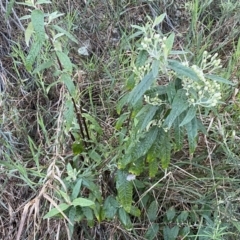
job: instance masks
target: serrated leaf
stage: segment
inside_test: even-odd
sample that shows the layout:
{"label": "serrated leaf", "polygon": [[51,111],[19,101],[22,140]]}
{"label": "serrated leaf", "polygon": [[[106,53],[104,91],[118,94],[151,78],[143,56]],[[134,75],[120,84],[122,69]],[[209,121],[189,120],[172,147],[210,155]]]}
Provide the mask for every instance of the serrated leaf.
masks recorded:
{"label": "serrated leaf", "polygon": [[175,60],[168,60],[169,64],[168,67],[177,73],[178,77],[183,76],[191,79],[195,81],[200,81],[196,73],[190,68],[181,64],[181,63]]}
{"label": "serrated leaf", "polygon": [[73,190],[71,195],[71,199],[73,200],[76,199],[80,192],[80,190],[82,183],[82,179],[78,179],[77,183],[74,185]]}
{"label": "serrated leaf", "polygon": [[158,158],[154,158],[156,159],[151,160],[148,165],[149,175],[150,179],[151,178],[155,177],[158,172],[158,160],[159,162]]}
{"label": "serrated leaf", "polygon": [[188,109],[188,110],[183,120],[179,126],[179,127],[183,126],[191,121],[196,115],[196,109],[197,111],[196,107],[192,106]]}
{"label": "serrated leaf", "polygon": [[114,197],[110,196],[108,196],[104,203],[103,208],[104,214],[107,219],[113,219],[116,214],[118,209],[120,206]]}
{"label": "serrated leaf", "polygon": [[71,61],[68,56],[64,53],[59,51],[56,51],[56,53],[62,66],[64,69],[65,70],[71,74],[72,73],[73,65]]}
{"label": "serrated leaf", "polygon": [[179,116],[178,116],[174,122],[173,128],[174,130],[174,138],[175,150],[179,151],[180,150],[183,148],[184,138],[184,133],[183,128],[179,126],[183,119],[182,114]]}
{"label": "serrated leaf", "polygon": [[32,21],[31,23],[30,21],[25,31],[25,42],[28,47],[29,47],[29,42],[31,37],[34,32]]}
{"label": "serrated leaf", "polygon": [[92,125],[94,130],[99,134],[102,135],[103,131],[101,127],[94,117],[93,118],[90,114],[84,113],[82,113],[82,116],[86,119],[91,122]]}
{"label": "serrated leaf", "polygon": [[170,129],[173,123],[178,116],[188,108],[188,103],[184,98],[184,91],[179,90],[174,98],[172,105],[172,108],[169,115],[167,117],[164,122],[163,127],[164,128]]}
{"label": "serrated leaf", "polygon": [[136,217],[140,217],[141,213],[140,209],[134,206],[131,206],[130,214]]}
{"label": "serrated leaf", "polygon": [[79,197],[80,198],[77,198],[72,201],[72,205],[75,206],[87,207],[94,206],[95,204],[94,202],[88,199]]}
{"label": "serrated leaf", "polygon": [[154,126],[138,141],[132,150],[131,157],[132,155],[132,159],[137,159],[147,154],[148,151],[151,147],[156,139],[159,129],[158,127]]}
{"label": "serrated leaf", "polygon": [[62,212],[66,210],[70,207],[70,205],[65,203],[60,204],[58,205],[58,209],[56,208],[51,209],[43,218],[44,219],[53,217]]}
{"label": "serrated leaf", "polygon": [[141,132],[146,129],[150,122],[153,118],[156,113],[156,111],[159,109],[157,108],[159,107],[148,104],[148,105],[143,106],[141,110],[138,113],[136,117],[138,119],[139,123],[138,123],[136,128]]}
{"label": "serrated leaf", "polygon": [[176,215],[176,211],[174,207],[170,207],[167,211],[166,213],[167,219],[170,223],[174,218]]}
{"label": "serrated leaf", "polygon": [[132,181],[127,181],[127,179],[128,173],[124,172],[125,171],[118,170],[117,173],[116,186],[118,193],[118,198],[121,205],[122,205],[126,212],[130,212],[131,209],[132,199],[133,186]]}
{"label": "serrated leaf", "polygon": [[192,154],[193,154],[196,148],[197,144],[197,139],[196,139],[198,131],[196,130],[198,130],[198,126],[196,117],[192,119],[189,123],[185,125],[185,127],[187,131],[188,139],[189,149],[189,153]]}
{"label": "serrated leaf", "polygon": [[39,73],[40,72],[44,70],[44,69],[48,69],[53,65],[53,61],[51,60],[48,61],[43,63],[38,66],[36,66],[38,67],[34,69],[33,74]]}
{"label": "serrated leaf", "polygon": [[[143,157],[141,157],[139,158],[132,163],[129,169],[129,172],[135,175],[139,175],[143,172],[145,164],[145,158]],[[128,178],[127,179],[128,181]]]}
{"label": "serrated leaf", "polygon": [[230,85],[235,86],[233,85],[237,85],[231,82],[226,79],[219,76],[209,74],[205,74],[205,77],[214,81]]}
{"label": "serrated leaf", "polygon": [[33,10],[31,14],[31,19],[33,27],[34,28],[37,39],[37,41],[38,41],[43,44],[45,40],[45,36],[44,19],[44,13],[40,10],[36,10],[38,9],[34,10]]}
{"label": "serrated leaf", "polygon": [[153,240],[157,235],[159,231],[159,224],[155,223],[151,223],[145,235],[144,234],[144,239],[149,240]]}
{"label": "serrated leaf", "polygon": [[62,33],[66,35],[70,40],[78,44],[78,40],[70,33],[64,29],[60,27],[57,25],[52,25],[51,27],[56,30],[60,33]]}
{"label": "serrated leaf", "polygon": [[39,41],[37,41],[33,43],[26,59],[26,66],[25,66],[28,72],[29,70],[29,73],[32,69],[32,66],[37,56],[38,56],[43,45],[43,43]]}
{"label": "serrated leaf", "polygon": [[161,23],[164,19],[166,15],[166,13],[164,13],[154,19],[153,26],[153,28]]}
{"label": "serrated leaf", "polygon": [[152,201],[147,210],[147,215],[149,220],[151,221],[155,221],[157,219],[158,209],[158,202],[154,200],[155,201]]}
{"label": "serrated leaf", "polygon": [[148,52],[145,50],[141,50],[138,55],[136,60],[135,65],[137,68],[144,66],[144,65],[146,62],[148,58]]}
{"label": "serrated leaf", "polygon": [[169,132],[166,132],[162,130],[159,142],[160,141],[159,145],[161,146],[159,150],[159,155],[161,162],[162,168],[164,169],[168,168],[170,162],[171,152],[171,140],[169,134]]}
{"label": "serrated leaf", "polygon": [[153,76],[152,72],[151,72],[144,76],[140,83],[136,86],[134,88],[131,92],[128,99],[128,102],[134,106],[140,99],[152,84],[154,81],[155,80]]}
{"label": "serrated leaf", "polygon": [[70,75],[66,73],[62,73],[61,78],[60,76],[60,81],[61,81],[66,85],[69,92],[72,97],[76,96],[75,95],[76,89],[72,79],[71,79]]}

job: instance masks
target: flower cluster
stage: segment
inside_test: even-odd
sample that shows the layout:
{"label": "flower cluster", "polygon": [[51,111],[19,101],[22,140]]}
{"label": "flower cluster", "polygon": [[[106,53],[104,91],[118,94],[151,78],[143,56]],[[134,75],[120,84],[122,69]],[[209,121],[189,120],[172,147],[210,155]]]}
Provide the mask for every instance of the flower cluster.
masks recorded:
{"label": "flower cluster", "polygon": [[156,94],[156,96],[152,98],[148,97],[150,96],[144,95],[144,99],[146,102],[147,103],[151,105],[158,106],[162,105],[163,103],[163,102],[158,96],[158,94]]}
{"label": "flower cluster", "polygon": [[147,37],[147,36],[144,37],[141,43],[141,47],[138,49],[145,50],[146,50],[151,58],[159,60],[160,58],[163,54],[164,50],[166,47],[166,42],[167,38],[165,37],[161,38],[160,34],[156,33],[152,33],[151,36]]}
{"label": "flower cluster", "polygon": [[[217,59],[217,54],[213,55],[213,56],[209,54],[205,51],[203,54],[202,60],[199,67],[195,65],[191,66],[191,69],[195,72],[199,79],[199,81],[195,81],[191,79],[187,78],[183,78],[183,87],[186,91],[186,95],[188,98],[188,102],[192,105],[196,106],[197,105],[205,107],[213,107],[217,105],[217,104],[221,99],[221,97],[220,84],[205,77],[204,72],[211,73],[222,66],[220,64],[220,59]],[[187,63],[184,64],[187,65]]]}

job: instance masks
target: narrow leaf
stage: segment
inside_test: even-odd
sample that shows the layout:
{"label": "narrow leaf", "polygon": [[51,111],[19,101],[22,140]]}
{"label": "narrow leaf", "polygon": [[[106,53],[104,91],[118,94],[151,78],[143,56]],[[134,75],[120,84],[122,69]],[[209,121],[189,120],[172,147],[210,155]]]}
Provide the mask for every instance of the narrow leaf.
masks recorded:
{"label": "narrow leaf", "polygon": [[64,53],[59,51],[56,51],[56,53],[59,59],[61,64],[62,64],[62,66],[67,72],[72,73],[73,65],[71,61],[68,56]]}
{"label": "narrow leaf", "polygon": [[166,13],[161,14],[160,16],[156,17],[153,23],[153,28],[161,23],[164,19],[166,15]]}
{"label": "narrow leaf", "polygon": [[79,197],[80,198],[77,198],[72,201],[72,205],[75,206],[79,206],[83,207],[94,206],[95,204],[94,202],[88,199]]}
{"label": "narrow leaf", "polygon": [[224,78],[214,75],[209,74],[205,74],[205,77],[212,80],[222,83],[234,86],[235,84],[231,82]]}
{"label": "narrow leaf", "polygon": [[190,68],[181,64],[181,63],[175,60],[168,60],[169,64],[168,67],[173,70],[179,75],[178,77],[182,76],[187,77],[195,81],[199,81],[199,79],[196,73]]}
{"label": "narrow leaf", "polygon": [[185,125],[187,132],[188,138],[189,150],[190,154],[194,153],[195,150],[197,145],[197,141],[196,136],[197,138],[198,123],[196,117],[192,119],[189,123]]}
{"label": "narrow leaf", "polygon": [[144,77],[141,81],[132,91],[129,96],[128,101],[130,104],[135,105],[138,101],[148,89],[154,81],[155,80],[153,76],[152,72],[151,72],[144,76]]}
{"label": "narrow leaf", "polygon": [[41,43],[43,42],[37,41],[33,43],[30,50],[28,55],[26,59],[26,66],[25,66],[28,72],[29,70],[29,73],[32,69],[32,66],[36,58],[39,54],[43,44]]}
{"label": "narrow leaf", "polygon": [[75,93],[76,89],[74,84],[69,74],[65,73],[63,73],[60,78],[61,81],[66,85],[68,90],[72,97],[76,96],[75,95]]}
{"label": "narrow leaf", "polygon": [[44,13],[40,10],[33,10],[31,14],[31,18],[34,30],[35,30],[36,38],[37,36],[37,41],[42,42],[40,43],[44,43],[45,39],[45,35],[44,20]]}
{"label": "narrow leaf", "polygon": [[72,200],[76,199],[80,192],[80,190],[82,183],[82,179],[78,179],[78,180],[74,187],[73,188],[72,195],[71,193],[71,198]]}
{"label": "narrow leaf", "polygon": [[196,115],[196,109],[197,111],[196,107],[192,106],[191,106],[188,110],[185,117],[179,126],[179,127],[183,126],[191,121]]}
{"label": "narrow leaf", "polygon": [[71,34],[67,31],[57,25],[52,25],[51,27],[58,31],[59,32],[64,34],[72,41],[78,44],[79,43],[77,39]]}
{"label": "narrow leaf", "polygon": [[62,212],[69,208],[71,206],[65,203],[61,203],[63,204],[59,204],[58,207],[60,209],[55,208],[51,209],[43,218],[43,219],[50,218],[58,214],[62,211]]}

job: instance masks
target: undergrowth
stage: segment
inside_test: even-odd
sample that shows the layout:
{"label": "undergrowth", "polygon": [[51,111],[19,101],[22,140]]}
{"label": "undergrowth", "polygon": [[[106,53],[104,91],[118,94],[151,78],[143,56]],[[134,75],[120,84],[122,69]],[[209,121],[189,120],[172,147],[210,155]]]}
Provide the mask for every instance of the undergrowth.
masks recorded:
{"label": "undergrowth", "polygon": [[239,195],[239,61],[240,52],[239,25],[240,4],[236,1],[193,1],[84,1],[80,3],[59,1],[27,1],[23,2],[5,1],[0,4],[4,20],[1,24],[0,79],[0,168],[1,194],[0,239],[162,239],[166,240],[185,239],[238,239],[240,234]]}

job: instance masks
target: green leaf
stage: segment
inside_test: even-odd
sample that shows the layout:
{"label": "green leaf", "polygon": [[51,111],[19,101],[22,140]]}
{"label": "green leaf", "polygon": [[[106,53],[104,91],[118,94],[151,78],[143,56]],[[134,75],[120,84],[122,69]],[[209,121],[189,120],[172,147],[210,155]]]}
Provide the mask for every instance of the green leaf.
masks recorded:
{"label": "green leaf", "polygon": [[131,152],[132,159],[137,159],[147,154],[148,151],[151,147],[155,141],[158,133],[159,129],[158,127],[154,126],[146,133],[144,137],[143,137],[138,141],[134,147],[134,149],[132,149],[132,154]]}
{"label": "green leaf", "polygon": [[183,126],[191,121],[196,115],[196,109],[197,111],[196,107],[192,106],[188,109],[188,110],[183,120],[179,126],[179,127]]}
{"label": "green leaf", "polygon": [[120,116],[117,121],[115,125],[115,129],[118,130],[120,130],[121,129],[123,124],[125,121],[129,116],[129,114],[128,113],[124,113],[121,115]]}
{"label": "green leaf", "polygon": [[147,210],[148,219],[151,221],[155,221],[157,219],[158,211],[158,202],[154,200],[154,202],[153,200]]}
{"label": "green leaf", "polygon": [[91,122],[92,125],[94,130],[99,134],[102,135],[103,131],[101,127],[94,117],[93,118],[90,114],[84,113],[82,113],[82,116],[86,119]]}
{"label": "green leaf", "polygon": [[68,194],[65,192],[61,190],[59,190],[59,192],[66,202],[69,204],[71,203],[71,200]]}
{"label": "green leaf", "polygon": [[73,200],[76,199],[80,192],[80,190],[82,183],[82,179],[78,179],[77,183],[74,185],[73,190],[71,195],[71,199]]}
{"label": "green leaf", "polygon": [[166,13],[161,14],[160,16],[156,17],[153,23],[153,28],[161,23],[162,23],[162,22],[164,19],[166,15]]}
{"label": "green leaf", "polygon": [[150,161],[149,162],[148,167],[149,173],[149,177],[151,178],[155,177],[155,176],[158,172],[158,164],[159,160],[160,159],[156,158]]}
{"label": "green leaf", "polygon": [[134,106],[140,99],[148,89],[154,81],[155,80],[153,76],[152,72],[151,72],[144,76],[140,83],[136,86],[135,87],[131,92],[128,99],[128,102]]}
{"label": "green leaf", "polygon": [[189,215],[189,212],[187,211],[182,211],[180,215],[177,217],[177,221],[180,223],[184,223],[187,219]]}
{"label": "green leaf", "polygon": [[169,162],[170,164],[171,148],[171,140],[169,134],[169,132],[166,132],[163,130],[162,129],[159,141],[159,145],[161,146],[159,150],[159,155],[161,162],[162,168],[164,169],[168,168]]}
{"label": "green leaf", "polygon": [[116,108],[118,114],[120,114],[123,107],[128,101],[129,95],[127,94],[123,96],[118,102]]}
{"label": "green leaf", "polygon": [[51,27],[59,32],[64,34],[72,41],[78,44],[79,43],[77,39],[71,34],[67,31],[57,25],[52,25]]}
{"label": "green leaf", "polygon": [[182,78],[179,76],[183,76],[191,79],[195,81],[199,81],[199,79],[196,73],[190,68],[181,64],[181,63],[175,60],[168,60],[169,64],[168,67],[173,70],[177,73],[179,78]]}
{"label": "green leaf", "polygon": [[84,146],[83,141],[75,141],[72,145],[72,150],[74,155],[77,155],[82,153],[83,151],[84,153]]}
{"label": "green leaf", "polygon": [[179,231],[179,227],[177,226],[175,226],[172,228],[167,227],[169,226],[165,226],[163,230],[164,235],[164,239],[169,240],[176,240],[178,236]]}
{"label": "green leaf", "polygon": [[37,41],[33,43],[26,59],[26,66],[25,66],[28,72],[29,70],[29,73],[32,69],[32,66],[37,56],[38,56],[43,45],[42,41]]}
{"label": "green leaf", "polygon": [[74,117],[74,110],[73,103],[71,99],[68,99],[65,104],[64,118],[65,122],[65,128],[67,132],[69,132],[72,126]]}
{"label": "green leaf", "polygon": [[39,0],[34,4],[37,5],[46,4],[50,4],[53,2],[46,0]]}
{"label": "green leaf", "polygon": [[148,52],[145,50],[141,50],[137,56],[136,63],[135,61],[135,66],[138,68],[144,66],[148,58]]}
{"label": "green leaf", "polygon": [[104,203],[103,208],[104,214],[107,219],[113,219],[115,216],[117,212],[117,211],[120,206],[114,197],[110,196],[108,196]]}
{"label": "green leaf", "polygon": [[68,223],[68,227],[70,232],[70,236],[71,236],[73,235],[74,227],[76,212],[76,208],[72,206],[69,211],[68,217],[71,223]]}
{"label": "green leaf", "polygon": [[[153,240],[157,235],[159,231],[159,224],[155,223],[151,223],[145,235],[144,234],[144,239],[149,240]],[[168,240],[167,238],[166,240]]]}
{"label": "green leaf", "polygon": [[68,56],[64,53],[60,51],[56,51],[56,53],[62,66],[64,69],[65,70],[71,74],[73,69],[73,65],[71,61]]}
{"label": "green leaf", "polygon": [[140,209],[134,206],[131,206],[130,214],[136,217],[140,217],[141,213]]}
{"label": "green leaf", "polygon": [[45,40],[45,36],[44,19],[44,13],[40,10],[33,10],[31,14],[31,19],[33,27],[34,28],[37,39],[37,41],[43,44]]}
{"label": "green leaf", "polygon": [[132,228],[132,224],[129,216],[126,211],[122,208],[121,207],[118,211],[118,213],[119,219],[124,226],[128,229],[131,229]]}
{"label": "green leaf", "polygon": [[65,203],[60,204],[58,205],[58,209],[56,208],[51,209],[43,218],[43,219],[50,218],[66,210],[70,207],[70,205]]}
{"label": "green leaf", "polygon": [[176,215],[176,211],[174,207],[170,207],[167,211],[166,213],[167,219],[170,223],[174,218]]}
{"label": "green leaf", "polygon": [[209,74],[205,74],[205,77],[212,80],[222,83],[234,86],[235,85],[237,85],[233,83],[224,78],[214,75]]}
{"label": "green leaf", "polygon": [[185,125],[187,132],[188,138],[189,150],[190,154],[193,154],[196,148],[197,144],[197,139],[196,139],[198,131],[197,132],[198,128],[198,122],[196,117],[192,119],[189,123]]}
{"label": "green leaf", "polygon": [[13,7],[15,3],[15,0],[11,0],[5,3],[7,3],[7,9],[6,7],[7,10],[5,14],[6,19],[8,19],[10,15],[12,12]]}
{"label": "green leaf", "polygon": [[60,76],[60,81],[61,81],[66,85],[69,92],[72,97],[76,96],[75,95],[76,89],[74,84],[69,74],[65,73],[62,73],[61,78]]}
{"label": "green leaf", "polygon": [[174,32],[172,32],[168,37],[166,40],[165,45],[166,45],[164,49],[164,53],[166,60],[168,56],[169,55],[171,50],[172,50],[173,45],[175,36]]}
{"label": "green leaf", "polygon": [[83,213],[86,218],[88,222],[88,225],[91,227],[93,227],[94,223],[94,217],[92,209],[91,209],[88,207],[83,207],[82,209]]}
{"label": "green leaf", "polygon": [[95,196],[99,203],[102,203],[102,195],[100,191],[99,186],[98,186],[90,180],[85,178],[83,178],[83,185],[91,191],[91,193]]}
{"label": "green leaf", "polygon": [[79,197],[80,198],[77,198],[72,201],[72,205],[75,206],[87,207],[94,206],[95,204],[94,202],[88,199]]}
{"label": "green leaf", "polygon": [[127,181],[127,179],[128,173],[124,172],[125,171],[118,170],[117,173],[116,186],[118,193],[118,199],[120,203],[127,212],[129,212],[131,211],[132,197],[133,188],[132,181]]}
{"label": "green leaf", "polygon": [[30,21],[25,31],[25,42],[28,47],[29,47],[29,42],[31,37],[34,32],[32,21],[31,23]]}
{"label": "green leaf", "polygon": [[141,157],[139,158],[132,163],[129,169],[129,172],[135,175],[139,175],[143,172],[145,164],[145,158],[143,157]]}
{"label": "green leaf", "polygon": [[174,122],[173,128],[174,130],[174,138],[175,150],[179,151],[180,150],[183,148],[184,138],[184,132],[182,127],[180,127],[180,123],[182,122],[183,118],[182,114],[179,116],[178,116]]}
{"label": "green leaf", "polygon": [[51,60],[48,61],[43,63],[39,65],[38,65],[36,69],[34,69],[33,74],[39,73],[40,72],[44,70],[44,69],[48,69],[53,65],[53,61]]}
{"label": "green leaf", "polygon": [[180,90],[179,90],[174,98],[172,105],[172,108],[169,115],[167,117],[164,122],[163,127],[164,128],[170,129],[173,123],[178,116],[188,108],[188,104],[185,98],[183,97],[185,96],[184,91]]}
{"label": "green leaf", "polygon": [[156,78],[158,75],[159,71],[160,61],[158,60],[154,60],[152,63],[152,72],[153,78]]}

